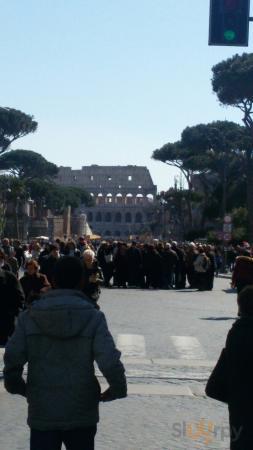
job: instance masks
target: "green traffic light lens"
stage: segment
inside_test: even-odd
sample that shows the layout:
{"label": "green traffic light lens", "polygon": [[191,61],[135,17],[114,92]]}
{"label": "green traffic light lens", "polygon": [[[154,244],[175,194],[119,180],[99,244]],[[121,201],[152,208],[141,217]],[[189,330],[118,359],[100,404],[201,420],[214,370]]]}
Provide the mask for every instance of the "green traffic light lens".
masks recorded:
{"label": "green traffic light lens", "polygon": [[236,35],[235,31],[231,30],[227,30],[224,32],[224,36],[227,41],[231,41],[235,40],[236,36]]}

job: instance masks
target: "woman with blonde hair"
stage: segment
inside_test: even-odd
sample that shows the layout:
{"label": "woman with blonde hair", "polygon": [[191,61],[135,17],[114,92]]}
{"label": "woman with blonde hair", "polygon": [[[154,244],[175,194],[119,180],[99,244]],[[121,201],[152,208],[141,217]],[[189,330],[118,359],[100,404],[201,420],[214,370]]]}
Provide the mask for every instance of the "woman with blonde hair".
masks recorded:
{"label": "woman with blonde hair", "polygon": [[97,304],[101,291],[100,286],[103,281],[103,277],[101,269],[98,265],[98,263],[95,257],[95,253],[90,249],[86,249],[83,254],[84,276],[84,282],[83,291],[86,296],[95,303],[96,308],[99,309],[99,307]]}

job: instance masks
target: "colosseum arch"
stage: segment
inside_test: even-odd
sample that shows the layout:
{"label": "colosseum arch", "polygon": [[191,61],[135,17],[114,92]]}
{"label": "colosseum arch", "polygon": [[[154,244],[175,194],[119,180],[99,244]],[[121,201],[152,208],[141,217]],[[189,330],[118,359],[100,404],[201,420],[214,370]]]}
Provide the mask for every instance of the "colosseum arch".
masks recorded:
{"label": "colosseum arch", "polygon": [[119,212],[118,211],[115,215],[115,222],[117,223],[121,223],[122,221],[122,214]]}
{"label": "colosseum arch", "polygon": [[128,211],[125,215],[125,222],[128,223],[132,223],[132,214],[129,212]]}
{"label": "colosseum arch", "polygon": [[105,222],[111,222],[112,218],[111,212],[106,212],[105,217]]}
{"label": "colosseum arch", "polygon": [[112,203],[113,201],[113,197],[111,193],[109,193],[106,195],[105,202],[106,203]]}
{"label": "colosseum arch", "polygon": [[99,193],[97,196],[97,197],[96,201],[97,205],[101,205],[104,204],[104,197],[102,193]]}
{"label": "colosseum arch", "polygon": [[143,221],[143,217],[142,213],[138,212],[137,212],[135,216],[135,223],[142,223]]}
{"label": "colosseum arch", "polygon": [[87,218],[88,222],[92,222],[93,220],[93,213],[92,212],[88,212],[88,214]]}
{"label": "colosseum arch", "polygon": [[154,195],[152,194],[147,194],[146,197],[148,201],[148,202],[152,203],[154,200]]}
{"label": "colosseum arch", "polygon": [[102,216],[101,212],[97,212],[96,215],[96,219],[95,217],[96,222],[102,222]]}
{"label": "colosseum arch", "polygon": [[138,194],[136,195],[136,199],[135,203],[138,204],[143,204],[144,202],[144,198],[143,194]]}
{"label": "colosseum arch", "polygon": [[119,194],[116,194],[115,199],[115,203],[118,204],[123,204],[123,197],[121,193],[117,193]]}
{"label": "colosseum arch", "polygon": [[130,193],[129,192],[126,196],[126,197],[125,201],[126,205],[132,205],[134,203],[134,199],[132,194]]}

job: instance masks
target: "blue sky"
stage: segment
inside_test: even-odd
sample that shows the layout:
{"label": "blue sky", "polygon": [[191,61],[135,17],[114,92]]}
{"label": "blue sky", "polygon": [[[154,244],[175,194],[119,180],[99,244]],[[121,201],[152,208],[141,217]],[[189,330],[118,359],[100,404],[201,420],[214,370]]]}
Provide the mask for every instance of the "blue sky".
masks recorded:
{"label": "blue sky", "polygon": [[71,166],[76,169],[88,164],[115,165],[145,165],[150,169],[152,177],[159,190],[167,189],[173,182],[176,171],[161,163],[150,160],[152,151],[166,143],[178,140],[184,127],[216,120],[228,120],[241,121],[241,112],[220,106],[211,88],[211,66],[235,54],[252,51],[252,38],[249,48],[208,47],[209,0],[36,0],[0,0],[1,12],[0,44],[1,58],[0,84],[1,88],[1,106],[11,106],[33,115],[39,123],[38,132],[16,142],[12,148],[32,149],[59,165]]}

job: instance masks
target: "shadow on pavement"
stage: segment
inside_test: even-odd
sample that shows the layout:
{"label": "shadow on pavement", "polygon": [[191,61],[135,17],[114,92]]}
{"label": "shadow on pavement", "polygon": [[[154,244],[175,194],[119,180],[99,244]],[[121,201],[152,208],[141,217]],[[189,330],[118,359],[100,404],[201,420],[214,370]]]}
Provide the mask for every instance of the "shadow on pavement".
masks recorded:
{"label": "shadow on pavement", "polygon": [[218,321],[233,320],[235,320],[239,317],[207,317],[205,318],[200,318],[200,320]]}
{"label": "shadow on pavement", "polygon": [[199,291],[194,288],[187,288],[185,289],[173,289],[174,292],[186,293],[190,293],[197,292]]}

